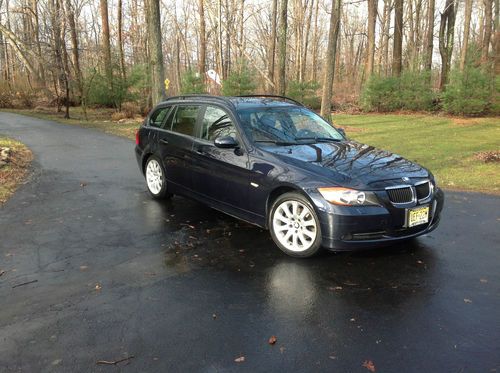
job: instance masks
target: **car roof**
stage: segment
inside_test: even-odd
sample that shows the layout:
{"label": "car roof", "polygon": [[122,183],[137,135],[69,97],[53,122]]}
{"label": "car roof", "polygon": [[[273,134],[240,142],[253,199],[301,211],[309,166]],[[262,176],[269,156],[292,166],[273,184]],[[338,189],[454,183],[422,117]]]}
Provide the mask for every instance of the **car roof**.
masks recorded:
{"label": "car roof", "polygon": [[231,107],[236,110],[257,107],[292,107],[303,106],[301,103],[285,96],[263,95],[233,96],[195,95],[184,95],[180,96],[169,97],[160,104],[186,102],[209,103],[221,103]]}

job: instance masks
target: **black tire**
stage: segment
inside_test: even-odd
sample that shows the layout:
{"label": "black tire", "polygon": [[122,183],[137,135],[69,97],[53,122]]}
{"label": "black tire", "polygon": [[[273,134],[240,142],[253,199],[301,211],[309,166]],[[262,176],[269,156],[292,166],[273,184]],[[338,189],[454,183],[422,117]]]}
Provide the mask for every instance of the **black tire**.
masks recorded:
{"label": "black tire", "polygon": [[[158,200],[171,198],[172,194],[168,193],[167,183],[165,177],[166,173],[162,163],[160,159],[153,155],[147,159],[144,170],[144,174],[147,188],[149,193],[153,198]],[[153,168],[155,176],[159,178],[159,184],[154,183],[150,181],[149,177],[153,177]]]}
{"label": "black tire", "polygon": [[[268,216],[268,224],[272,239],[279,248],[288,255],[294,257],[304,258],[313,256],[320,250],[322,242],[321,228],[320,223],[313,205],[302,194],[295,192],[288,192],[278,197],[273,203]],[[289,207],[289,204],[294,205],[294,202],[298,202],[297,207],[300,211],[305,213],[304,217],[300,218],[298,212],[293,219],[291,216],[286,224],[281,220],[275,222],[274,216],[278,214],[283,218],[284,207]],[[303,239],[311,238],[306,243],[308,245],[302,245],[303,251],[297,243],[302,239],[293,237],[295,231],[295,236],[301,235]],[[313,221],[315,225],[314,227],[315,237],[310,237]],[[291,237],[286,240],[287,234],[290,230],[294,231]],[[305,230],[309,231],[307,235],[303,234]],[[292,227],[287,224],[294,224]],[[308,207],[306,211],[304,207]],[[278,228],[278,232],[274,231]],[[284,242],[288,243],[285,246]]]}

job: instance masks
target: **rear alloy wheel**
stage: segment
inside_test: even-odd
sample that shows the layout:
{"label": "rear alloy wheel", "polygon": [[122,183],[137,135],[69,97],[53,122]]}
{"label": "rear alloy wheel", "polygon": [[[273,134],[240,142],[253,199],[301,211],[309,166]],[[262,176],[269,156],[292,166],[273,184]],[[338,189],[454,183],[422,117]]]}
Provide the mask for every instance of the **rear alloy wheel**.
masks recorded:
{"label": "rear alloy wheel", "polygon": [[165,172],[163,167],[159,159],[155,156],[151,156],[148,160],[145,167],[145,177],[149,193],[156,199],[162,199],[167,198],[171,196],[167,191],[167,187],[165,177]]}
{"label": "rear alloy wheel", "polygon": [[313,207],[305,197],[298,193],[285,193],[275,201],[270,212],[269,223],[272,238],[279,248],[290,256],[299,257],[308,257],[313,255],[320,249],[321,243],[321,231],[319,221]]}

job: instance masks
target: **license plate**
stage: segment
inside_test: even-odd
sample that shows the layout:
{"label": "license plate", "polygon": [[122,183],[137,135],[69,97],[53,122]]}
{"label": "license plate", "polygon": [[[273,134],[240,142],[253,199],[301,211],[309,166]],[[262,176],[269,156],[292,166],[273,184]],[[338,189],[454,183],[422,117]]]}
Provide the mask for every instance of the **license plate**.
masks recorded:
{"label": "license plate", "polygon": [[429,219],[429,206],[424,206],[426,207],[421,207],[407,210],[407,219],[408,225],[407,223],[408,228],[423,224],[428,223]]}

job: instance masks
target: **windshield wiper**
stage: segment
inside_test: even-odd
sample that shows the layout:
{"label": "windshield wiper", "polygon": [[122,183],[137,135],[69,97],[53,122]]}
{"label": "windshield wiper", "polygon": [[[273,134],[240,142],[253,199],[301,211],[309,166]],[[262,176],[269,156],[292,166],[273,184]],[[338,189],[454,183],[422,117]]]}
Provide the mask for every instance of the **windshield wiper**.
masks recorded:
{"label": "windshield wiper", "polygon": [[339,139],[327,137],[298,137],[300,138],[295,138],[296,141],[307,140],[311,140],[315,142],[339,142],[343,140],[341,139]]}
{"label": "windshield wiper", "polygon": [[289,142],[274,140],[254,140],[255,143],[271,143],[280,146],[299,145],[299,143],[295,142]]}

